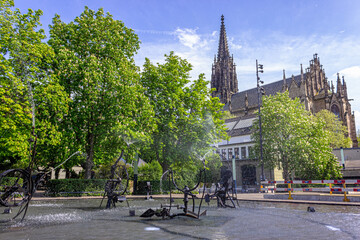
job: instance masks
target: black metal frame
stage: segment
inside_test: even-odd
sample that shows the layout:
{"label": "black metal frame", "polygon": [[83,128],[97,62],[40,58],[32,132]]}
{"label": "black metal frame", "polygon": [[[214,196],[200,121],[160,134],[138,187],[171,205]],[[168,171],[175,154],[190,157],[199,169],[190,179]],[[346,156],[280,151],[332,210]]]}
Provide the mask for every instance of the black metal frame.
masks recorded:
{"label": "black metal frame", "polygon": [[[174,173],[171,169],[167,171],[169,179],[170,205],[161,205],[161,208],[157,210],[149,209],[143,213],[140,217],[149,217],[156,216],[164,218],[169,218],[171,219],[177,216],[184,216],[194,218],[199,220],[200,216],[206,215],[206,210],[200,213],[202,204],[204,198],[205,184],[206,186],[205,180],[206,182],[205,164],[204,168],[199,171],[199,175],[197,184],[194,187],[190,188],[188,186],[184,186],[184,188],[180,188],[176,183],[174,177]],[[172,204],[173,200],[171,194],[172,189],[171,188],[171,181],[177,190],[181,191],[184,195],[183,199],[184,205],[182,206]],[[195,203],[196,195],[192,193],[199,185],[202,179],[204,180],[204,187],[203,192],[198,209],[197,214],[195,211]],[[176,207],[183,210],[183,212],[171,214],[172,207]],[[192,199],[192,211],[189,210],[189,195]]]}
{"label": "black metal frame", "polygon": [[[234,202],[235,199],[238,205],[239,205],[236,196],[235,198],[233,193],[232,195],[228,192],[233,192],[229,185],[229,181],[231,178],[231,182],[233,185],[232,176],[233,176],[231,170],[225,169],[227,170],[222,171],[222,176],[220,182],[217,183],[216,186],[214,194],[206,194],[205,199],[205,201],[209,204],[210,200],[215,197],[216,197],[217,202],[217,206],[225,208],[228,207],[232,208],[236,208],[236,206]],[[227,204],[227,200],[231,201],[231,205]]]}
{"label": "black metal frame", "polygon": [[[123,166],[119,165],[120,159],[121,161],[123,154],[123,150],[121,154],[121,155],[111,167],[111,174],[110,179],[108,179],[105,185],[104,194],[100,204],[100,208],[101,206],[105,197],[107,196],[108,200],[107,199],[106,209],[110,209],[112,207],[116,207],[116,203],[126,201],[126,202],[129,207],[129,204],[127,200],[124,196],[127,190],[129,181],[129,175],[126,166],[126,161]],[[125,187],[122,185],[124,180],[123,175],[118,173],[125,172],[126,182]]]}

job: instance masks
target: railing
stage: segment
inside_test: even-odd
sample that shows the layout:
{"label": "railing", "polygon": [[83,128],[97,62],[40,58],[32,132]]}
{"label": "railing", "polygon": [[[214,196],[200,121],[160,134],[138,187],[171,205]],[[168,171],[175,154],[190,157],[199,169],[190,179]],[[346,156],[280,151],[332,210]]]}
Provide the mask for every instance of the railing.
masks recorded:
{"label": "railing", "polygon": [[[356,192],[360,192],[360,188],[347,188],[345,184],[356,184],[354,185],[360,184],[360,180],[356,179],[351,179],[347,180],[300,180],[278,181],[261,181],[261,185],[260,190],[262,192],[288,192],[289,194],[288,199],[293,200],[291,193],[295,191],[306,192],[328,192],[331,194],[334,192],[344,192],[344,197],[343,202],[347,202],[351,201],[347,198],[347,193],[350,191]],[[291,184],[328,184],[328,187],[316,188],[307,187],[297,188],[292,188]],[[275,184],[288,184],[288,188],[277,188]],[[333,184],[337,185],[342,184],[342,187],[334,187]],[[269,186],[265,187],[262,185],[274,185],[273,187]]]}

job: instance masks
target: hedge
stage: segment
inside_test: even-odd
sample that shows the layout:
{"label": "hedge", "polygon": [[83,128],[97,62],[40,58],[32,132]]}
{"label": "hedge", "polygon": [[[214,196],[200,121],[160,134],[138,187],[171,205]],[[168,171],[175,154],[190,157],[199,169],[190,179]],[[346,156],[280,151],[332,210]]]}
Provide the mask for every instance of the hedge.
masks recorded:
{"label": "hedge", "polygon": [[72,196],[95,195],[102,195],[104,191],[105,184],[108,179],[52,179],[46,182],[46,187],[47,189],[46,194],[50,196]]}
{"label": "hedge", "polygon": [[[160,188],[160,180],[155,180],[151,181],[138,181],[137,184],[137,190],[136,194],[142,195],[147,193],[147,188],[146,190],[147,184],[147,182],[150,182],[151,188],[151,194],[159,194],[161,193]],[[163,180],[162,185],[162,189],[163,193],[168,193],[169,191],[169,184],[168,180]],[[172,191],[176,190],[171,181],[171,183],[170,183]]]}

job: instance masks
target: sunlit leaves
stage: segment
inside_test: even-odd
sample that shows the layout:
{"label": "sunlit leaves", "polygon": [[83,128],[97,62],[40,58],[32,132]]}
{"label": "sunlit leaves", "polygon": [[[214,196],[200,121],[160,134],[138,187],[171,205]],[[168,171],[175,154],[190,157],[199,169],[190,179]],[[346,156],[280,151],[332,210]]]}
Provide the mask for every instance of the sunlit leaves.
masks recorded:
{"label": "sunlit leaves", "polygon": [[171,164],[175,167],[192,167],[189,163],[208,150],[210,145],[223,138],[226,138],[225,128],[221,119],[222,115],[221,109],[222,105],[218,100],[210,96],[210,90],[207,86],[208,82],[204,80],[204,75],[201,75],[191,83],[189,73],[192,67],[186,60],[182,59],[172,52],[168,55],[165,55],[165,63],[155,65],[151,63],[149,59],[146,59],[141,77],[141,81],[146,90],[145,92],[151,103],[155,112],[155,119],[157,123],[157,129],[152,136],[154,143],[142,152],[147,160],[153,159],[159,161],[165,171]]}
{"label": "sunlit leaves", "polygon": [[123,22],[113,19],[109,13],[105,14],[103,10],[94,11],[86,7],[83,13],[73,21],[69,23],[62,22],[59,15],[54,17],[53,24],[50,28],[51,37],[48,43],[54,48],[56,55],[55,71],[71,100],[68,116],[64,120],[64,131],[68,133],[67,140],[71,147],[75,149],[84,149],[87,153],[87,161],[84,165],[86,169],[86,177],[89,177],[90,171],[93,165],[112,160],[114,156],[127,146],[122,136],[130,136],[136,138],[146,138],[153,128],[152,109],[148,99],[144,94],[144,90],[139,81],[138,67],[134,64],[133,56],[139,48],[139,40],[133,30],[126,27]]}
{"label": "sunlit leaves", "polygon": [[[298,100],[289,98],[287,91],[283,93],[278,93],[274,96],[264,96],[261,112],[263,147],[263,157],[264,165],[269,168],[273,168],[277,167],[283,170],[285,180],[294,177],[312,179],[327,179],[333,177],[339,177],[339,170],[330,146],[330,136],[328,131],[324,130],[324,121],[320,121],[310,114]],[[260,155],[259,124],[258,119],[253,123],[253,131],[252,138],[255,143],[255,152],[257,157]]]}
{"label": "sunlit leaves", "polygon": [[[29,151],[29,145],[28,140],[31,136],[32,130],[32,118],[35,117],[35,134],[38,140],[36,160],[45,160],[47,155],[45,150],[48,145],[59,145],[61,134],[58,130],[58,122],[67,108],[67,99],[50,68],[54,54],[52,48],[42,41],[45,37],[44,30],[39,29],[40,23],[41,10],[34,11],[29,9],[27,13],[23,14],[17,9],[13,10],[13,1],[9,1],[3,0],[0,5],[0,20],[1,26],[0,35],[0,50],[1,54],[0,61],[0,84],[1,88],[0,93],[0,120],[1,124],[0,131],[1,138],[0,143],[1,147],[0,154],[3,159],[10,158],[17,158],[17,165],[25,165],[28,159]],[[33,116],[32,102],[34,102],[34,110],[35,116]]]}

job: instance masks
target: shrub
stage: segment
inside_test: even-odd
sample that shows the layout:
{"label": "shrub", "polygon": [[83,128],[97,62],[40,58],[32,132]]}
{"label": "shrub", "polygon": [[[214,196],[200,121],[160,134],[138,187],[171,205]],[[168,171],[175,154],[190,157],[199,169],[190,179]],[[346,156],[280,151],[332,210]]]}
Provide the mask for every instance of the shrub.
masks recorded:
{"label": "shrub", "polygon": [[160,180],[163,171],[161,166],[159,162],[157,161],[153,161],[151,162],[146,164],[140,167],[139,168],[139,175],[138,180],[141,181],[151,181]]}
{"label": "shrub", "polygon": [[[137,194],[144,195],[147,193],[147,182],[150,182],[151,188],[151,194],[161,194],[160,185],[161,185],[162,191],[162,193],[169,193],[169,184],[168,179],[164,179],[162,183],[162,184],[160,184],[160,180],[146,181],[138,181],[137,190]],[[176,188],[172,185],[172,181],[170,184],[171,185],[171,189],[173,190]]]}
{"label": "shrub", "polygon": [[51,179],[46,183],[47,191],[47,195],[52,196],[73,196],[94,195],[101,195],[104,190],[105,184],[108,179]]}

